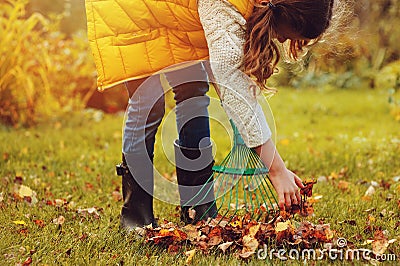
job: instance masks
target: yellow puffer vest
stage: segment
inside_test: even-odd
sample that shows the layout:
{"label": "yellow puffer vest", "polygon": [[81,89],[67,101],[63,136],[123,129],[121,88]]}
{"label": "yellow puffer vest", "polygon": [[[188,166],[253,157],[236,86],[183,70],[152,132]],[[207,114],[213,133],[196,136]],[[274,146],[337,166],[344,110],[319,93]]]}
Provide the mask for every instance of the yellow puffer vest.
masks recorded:
{"label": "yellow puffer vest", "polygon": [[[208,49],[204,34],[197,11],[197,0],[86,0],[86,7],[89,43],[93,54],[98,74],[97,84],[100,91],[126,81],[147,77],[160,70],[171,65],[188,61],[206,59],[208,55]],[[253,0],[229,0],[246,19],[250,16],[253,6]]]}

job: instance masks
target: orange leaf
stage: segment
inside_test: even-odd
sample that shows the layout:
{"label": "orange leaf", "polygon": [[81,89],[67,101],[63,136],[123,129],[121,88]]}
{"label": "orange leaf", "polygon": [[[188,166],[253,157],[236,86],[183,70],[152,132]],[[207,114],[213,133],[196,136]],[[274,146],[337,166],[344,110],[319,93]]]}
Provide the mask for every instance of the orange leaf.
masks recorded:
{"label": "orange leaf", "polygon": [[43,228],[45,226],[45,222],[42,220],[33,220],[36,225],[41,228]]}
{"label": "orange leaf", "polygon": [[338,184],[338,188],[343,191],[343,192],[347,190],[349,186],[349,182],[341,180],[340,180]]}

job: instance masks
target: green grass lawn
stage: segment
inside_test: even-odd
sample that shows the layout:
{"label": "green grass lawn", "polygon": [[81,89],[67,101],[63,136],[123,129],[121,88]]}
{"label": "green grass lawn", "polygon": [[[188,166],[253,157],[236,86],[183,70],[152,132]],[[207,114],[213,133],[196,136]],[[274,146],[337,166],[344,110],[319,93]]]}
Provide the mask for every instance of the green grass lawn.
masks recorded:
{"label": "green grass lawn", "polygon": [[[80,265],[85,264],[120,265],[184,265],[186,258],[184,252],[173,254],[145,243],[133,235],[126,235],[119,232],[119,215],[121,204],[116,191],[120,191],[120,178],[115,174],[114,165],[120,162],[123,115],[106,115],[102,117],[97,113],[86,112],[61,118],[27,129],[0,128],[0,238],[0,265],[15,265],[31,257],[34,264],[63,264]],[[358,247],[371,249],[371,245],[363,243],[368,239],[374,239],[373,231],[379,227],[386,232],[389,239],[399,239],[388,247],[386,253],[395,253],[400,260],[400,182],[395,177],[400,175],[400,124],[390,115],[386,92],[354,90],[334,90],[330,91],[304,90],[295,91],[283,89],[269,101],[275,117],[277,146],[288,167],[296,172],[303,178],[328,179],[315,184],[314,194],[322,196],[314,205],[315,215],[309,218],[314,224],[320,222],[329,223],[338,236],[344,237]],[[173,176],[173,166],[167,159],[172,151],[172,140],[176,136],[172,115],[164,120],[163,130],[159,134],[156,150],[156,167],[160,174]],[[191,263],[195,265],[226,265],[246,263],[253,265],[264,263],[286,263],[277,259],[261,261],[254,257],[247,262],[216,251],[206,255],[197,252]],[[212,107],[212,136],[215,143],[217,164],[226,155],[230,147],[230,137],[219,128],[223,126],[216,122],[223,114],[220,109]],[[179,223],[176,206],[159,201],[155,201],[155,213],[157,217]],[[17,194],[25,193],[19,188],[21,183],[35,192],[32,203],[18,199]],[[363,197],[372,181],[379,183],[373,196]],[[100,217],[80,210],[93,207]],[[62,216],[66,219],[57,225],[54,220]],[[303,264],[303,261],[288,261],[294,264]],[[167,193],[172,198],[178,194]],[[30,194],[29,189],[24,192]]]}

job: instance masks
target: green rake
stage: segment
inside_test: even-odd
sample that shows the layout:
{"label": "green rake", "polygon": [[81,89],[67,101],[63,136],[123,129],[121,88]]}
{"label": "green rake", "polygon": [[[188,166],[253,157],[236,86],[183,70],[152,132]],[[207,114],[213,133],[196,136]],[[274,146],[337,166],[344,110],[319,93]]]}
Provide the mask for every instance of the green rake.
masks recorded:
{"label": "green rake", "polygon": [[[214,214],[219,223],[223,220],[230,222],[245,215],[253,220],[267,222],[273,219],[279,211],[277,200],[274,194],[268,175],[268,170],[256,152],[252,149],[247,147],[234,123],[230,120],[234,135],[233,142],[233,146],[230,152],[220,164],[213,167],[213,175],[209,178],[208,182],[213,182],[213,186],[203,186],[198,192],[187,204],[193,208],[201,204],[203,200],[211,194],[213,188],[215,196],[214,201],[218,211],[218,215]],[[212,204],[210,207],[200,218],[202,220],[211,208]]]}

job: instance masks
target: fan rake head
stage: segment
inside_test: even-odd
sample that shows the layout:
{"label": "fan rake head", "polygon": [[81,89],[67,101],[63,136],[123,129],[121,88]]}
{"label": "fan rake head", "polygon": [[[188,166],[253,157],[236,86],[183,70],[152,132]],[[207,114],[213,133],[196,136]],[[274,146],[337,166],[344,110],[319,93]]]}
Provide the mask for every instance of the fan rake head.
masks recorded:
{"label": "fan rake head", "polygon": [[[248,217],[253,220],[267,222],[273,219],[279,211],[276,196],[275,198],[273,187],[269,180],[267,168],[253,149],[247,147],[234,124],[231,122],[234,135],[233,146],[230,152],[220,164],[213,167],[213,174],[209,179],[207,185],[201,188],[188,204],[195,207],[204,203],[204,199],[214,198],[218,213],[208,214],[208,216],[216,217],[218,223],[224,220],[229,222],[241,217]],[[211,207],[200,217],[200,219],[203,219]],[[214,197],[210,196],[214,193]]]}

